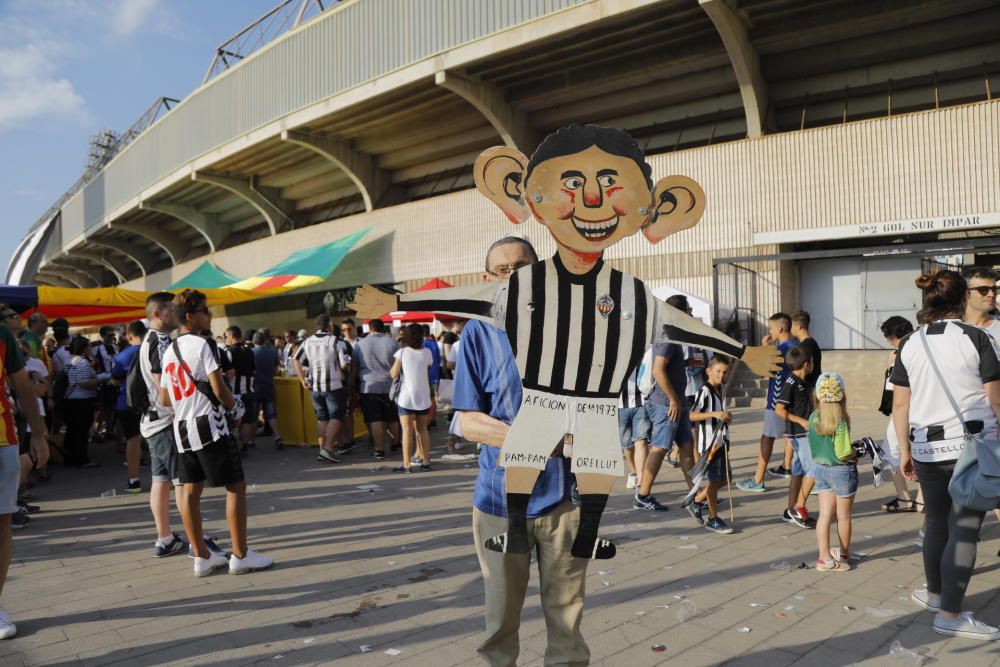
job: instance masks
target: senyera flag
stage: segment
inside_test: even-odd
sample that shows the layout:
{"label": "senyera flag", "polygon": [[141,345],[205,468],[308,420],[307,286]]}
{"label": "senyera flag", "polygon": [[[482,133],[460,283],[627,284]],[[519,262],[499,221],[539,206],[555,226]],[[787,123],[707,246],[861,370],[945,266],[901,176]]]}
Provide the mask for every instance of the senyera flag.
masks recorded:
{"label": "senyera flag", "polygon": [[[204,292],[211,306],[229,305],[282,294],[293,290],[325,281],[353,247],[371,228],[320,246],[295,252],[283,261],[261,274],[218,287],[205,287],[221,275],[228,275],[220,271],[211,273],[212,277],[207,279],[202,267],[188,275],[190,286],[183,279],[168,288],[173,291],[191,287]],[[131,290],[116,287],[96,288],[68,288],[45,286],[24,286],[0,285],[0,302],[8,304],[26,317],[36,311],[44,312],[49,319],[64,318],[73,326],[85,326],[122,323],[145,317],[145,301],[153,291]]]}

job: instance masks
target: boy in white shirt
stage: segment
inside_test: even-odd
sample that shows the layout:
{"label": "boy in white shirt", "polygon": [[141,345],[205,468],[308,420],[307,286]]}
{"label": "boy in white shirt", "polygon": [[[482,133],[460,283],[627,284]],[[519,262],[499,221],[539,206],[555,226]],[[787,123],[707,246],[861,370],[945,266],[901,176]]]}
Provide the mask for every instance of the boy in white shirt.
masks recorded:
{"label": "boy in white shirt", "polygon": [[[271,567],[274,560],[248,549],[246,538],[246,489],[239,446],[228,430],[227,411],[238,416],[243,406],[236,400],[226,383],[214,351],[205,338],[195,333],[210,329],[211,316],[205,295],[195,290],[185,290],[176,296],[174,303],[181,325],[180,334],[163,355],[160,393],[163,403],[172,406],[174,412],[173,427],[178,449],[177,473],[181,486],[179,504],[186,532],[195,555],[194,575],[203,577],[228,564],[230,574],[241,574]],[[224,554],[212,551],[204,543],[200,499],[206,481],[210,487],[224,486],[226,490],[226,515],[232,542],[232,556],[227,560]]]}

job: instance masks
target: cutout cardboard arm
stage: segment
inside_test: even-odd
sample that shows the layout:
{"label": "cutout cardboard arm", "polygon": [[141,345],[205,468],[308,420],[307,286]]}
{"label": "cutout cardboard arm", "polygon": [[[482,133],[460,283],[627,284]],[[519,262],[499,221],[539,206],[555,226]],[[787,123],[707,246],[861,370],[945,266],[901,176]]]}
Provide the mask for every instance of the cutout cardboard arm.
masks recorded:
{"label": "cutout cardboard arm", "polygon": [[394,311],[405,310],[431,312],[484,321],[495,326],[503,326],[495,315],[494,306],[497,293],[507,285],[505,281],[461,287],[456,287],[405,294],[390,294],[370,285],[366,285],[358,289],[353,303],[348,306],[357,312],[358,316],[365,319],[377,318]]}

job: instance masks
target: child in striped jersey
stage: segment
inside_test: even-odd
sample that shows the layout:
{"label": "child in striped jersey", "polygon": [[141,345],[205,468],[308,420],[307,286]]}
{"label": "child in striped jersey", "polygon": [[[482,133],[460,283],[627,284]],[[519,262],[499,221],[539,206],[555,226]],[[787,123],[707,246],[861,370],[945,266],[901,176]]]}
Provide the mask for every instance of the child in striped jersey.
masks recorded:
{"label": "child in striped jersey", "polygon": [[[710,457],[706,473],[708,484],[695,497],[695,502],[688,506],[688,510],[697,521],[710,531],[727,534],[732,533],[732,528],[718,516],[718,491],[731,477],[728,452],[729,446],[728,428],[732,417],[726,408],[723,391],[730,368],[730,359],[721,355],[711,357],[706,373],[707,383],[698,390],[690,416],[691,421],[697,425],[699,457]],[[706,523],[703,515],[707,509],[709,515]]]}

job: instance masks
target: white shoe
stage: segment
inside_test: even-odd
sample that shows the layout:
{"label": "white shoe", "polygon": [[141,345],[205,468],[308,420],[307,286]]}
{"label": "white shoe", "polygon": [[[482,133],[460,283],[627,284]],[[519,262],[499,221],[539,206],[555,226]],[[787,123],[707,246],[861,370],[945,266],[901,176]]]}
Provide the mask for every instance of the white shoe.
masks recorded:
{"label": "white shoe", "polygon": [[957,620],[946,619],[938,615],[933,622],[933,630],[941,634],[989,641],[1000,639],[1000,629],[982,622],[974,618],[972,612],[962,612]]}
{"label": "white shoe", "polygon": [[259,554],[248,548],[244,558],[238,558],[234,553],[229,560],[229,573],[237,575],[267,569],[273,566],[274,562],[272,558]]}
{"label": "white shoe", "polygon": [[15,624],[9,620],[7,612],[0,611],[0,639],[7,639],[15,636],[17,631]]}
{"label": "white shoe", "polygon": [[911,599],[926,610],[936,613],[940,610],[940,604],[941,598],[940,594],[932,594],[925,588],[920,589],[915,589],[911,594]]}
{"label": "white shoe", "polygon": [[635,489],[638,485],[638,479],[636,473],[630,473],[627,478],[626,487],[628,489]]}
{"label": "white shoe", "polygon": [[196,577],[202,577],[209,576],[212,572],[225,566],[228,562],[224,554],[210,551],[210,555],[207,559],[199,557],[194,558],[194,573]]}

